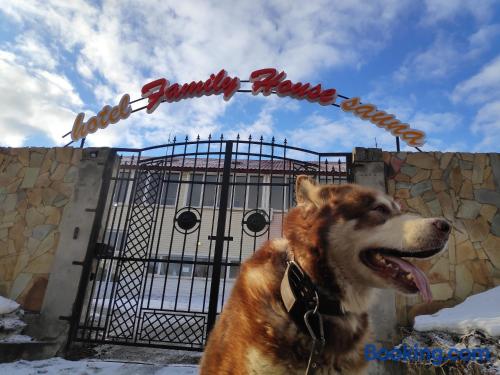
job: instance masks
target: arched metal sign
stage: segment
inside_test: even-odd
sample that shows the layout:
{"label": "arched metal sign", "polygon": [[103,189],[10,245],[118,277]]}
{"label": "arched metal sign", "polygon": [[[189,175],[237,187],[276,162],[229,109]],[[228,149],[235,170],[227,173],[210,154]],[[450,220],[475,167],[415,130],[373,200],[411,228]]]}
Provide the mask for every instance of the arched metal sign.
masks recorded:
{"label": "arched metal sign", "polygon": [[[407,124],[400,121],[394,115],[378,109],[375,105],[362,102],[359,97],[349,98],[339,94],[335,88],[325,88],[320,84],[312,85],[311,83],[293,82],[287,78],[285,71],[278,72],[275,68],[266,68],[253,71],[250,75],[249,80],[242,81],[237,77],[232,77],[223,69],[216,74],[211,74],[209,78],[204,81],[194,81],[187,83],[173,83],[164,78],[157,79],[144,85],[141,90],[141,98],[131,101],[128,94],[123,95],[118,105],[112,107],[107,105],[94,116],[84,121],[85,113],[77,114],[72,131],[64,136],[71,135],[72,142],[85,138],[86,136],[128,117],[134,112],[145,109],[149,113],[153,113],[162,102],[171,103],[202,96],[223,95],[224,100],[230,100],[236,92],[249,92],[255,95],[265,95],[276,94],[281,97],[288,97],[298,100],[305,100],[325,106],[332,105],[340,108],[389,132],[396,137],[399,137],[410,146],[415,147],[424,145],[425,139],[425,132],[413,129]],[[131,109],[131,104],[142,100],[147,100],[147,105],[134,110]],[[241,89],[241,82],[251,83],[251,89]]]}

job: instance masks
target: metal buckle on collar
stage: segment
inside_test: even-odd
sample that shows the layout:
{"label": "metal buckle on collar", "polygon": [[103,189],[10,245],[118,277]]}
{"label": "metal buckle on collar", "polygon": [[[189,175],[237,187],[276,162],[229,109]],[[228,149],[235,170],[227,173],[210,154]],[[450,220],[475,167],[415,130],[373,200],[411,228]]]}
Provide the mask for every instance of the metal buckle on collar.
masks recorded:
{"label": "metal buckle on collar", "polygon": [[[319,300],[317,292],[315,292],[316,296],[316,307],[312,310],[307,311],[304,316],[304,321],[307,328],[313,340],[318,340],[323,347],[325,343],[324,331],[323,320],[322,315],[318,312],[319,304]],[[315,317],[316,316],[318,320],[319,336],[315,332],[311,323],[311,317]]]}
{"label": "metal buckle on collar", "polygon": [[[304,315],[304,322],[311,337],[313,341],[312,340],[311,350],[305,374],[308,375],[312,375],[319,367],[319,358],[323,351],[325,344],[324,330],[323,321],[322,315],[318,312],[319,304],[319,298],[317,293],[315,290],[315,295],[316,305],[314,309],[307,311]],[[319,332],[317,335],[314,329],[312,320],[315,316],[318,321],[318,326]]]}

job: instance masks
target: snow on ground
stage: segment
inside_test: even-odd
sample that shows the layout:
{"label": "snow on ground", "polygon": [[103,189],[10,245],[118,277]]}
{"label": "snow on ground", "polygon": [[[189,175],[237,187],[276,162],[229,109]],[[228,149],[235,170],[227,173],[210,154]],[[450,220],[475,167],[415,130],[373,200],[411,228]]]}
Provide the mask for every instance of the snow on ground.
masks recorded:
{"label": "snow on ground", "polygon": [[19,308],[19,304],[16,303],[16,302],[1,296],[0,297],[0,315],[9,314],[15,311]]}
{"label": "snow on ground", "polygon": [[414,329],[418,331],[425,331],[438,330],[462,334],[466,334],[477,329],[491,336],[500,336],[500,286],[484,292],[468,297],[464,302],[451,308],[445,308],[432,315],[427,315],[417,316],[415,319]]}
{"label": "snow on ground", "polygon": [[411,347],[416,344],[421,347],[441,348],[446,351],[452,348],[461,349],[467,349],[488,348],[491,354],[492,362],[482,363],[469,362],[465,365],[462,373],[500,374],[500,286],[479,294],[471,296],[460,304],[453,307],[443,309],[432,315],[424,315],[415,317],[414,330],[403,339],[403,343]]}
{"label": "snow on ground", "polygon": [[166,366],[150,364],[89,360],[71,361],[65,360],[61,358],[52,358],[47,360],[33,361],[20,361],[0,364],[0,374],[19,375],[38,375],[42,374],[53,375],[153,375],[196,375],[198,372],[198,367],[194,365],[170,365]]}
{"label": "snow on ground", "polygon": [[9,299],[0,296],[0,343],[15,343],[30,342],[33,340],[31,337],[21,334],[26,325],[22,320],[23,312],[20,308],[19,304]]}

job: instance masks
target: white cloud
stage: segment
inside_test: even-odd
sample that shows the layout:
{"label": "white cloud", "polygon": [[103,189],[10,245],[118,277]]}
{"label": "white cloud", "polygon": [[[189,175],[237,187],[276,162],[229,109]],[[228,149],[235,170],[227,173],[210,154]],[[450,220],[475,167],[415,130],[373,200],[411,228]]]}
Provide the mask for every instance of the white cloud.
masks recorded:
{"label": "white cloud", "polygon": [[434,24],[443,21],[454,21],[457,17],[470,14],[479,22],[485,22],[490,19],[494,12],[494,8],[498,4],[496,0],[483,0],[479,1],[475,0],[425,0],[425,15],[423,16],[422,23],[427,24]]}
{"label": "white cloud", "polygon": [[497,37],[500,33],[500,24],[483,25],[473,34],[468,38],[468,40],[470,47],[468,53],[471,57],[475,57],[496,44],[498,39]]}
{"label": "white cloud", "polygon": [[317,114],[308,118],[302,126],[290,132],[286,135],[290,145],[299,144],[303,147],[318,151],[351,150],[354,145],[361,147],[375,147],[375,145],[386,150],[395,150],[395,138],[389,133],[381,129],[367,121],[363,121],[348,115],[341,114],[341,120],[333,120]]}
{"label": "white cloud", "polygon": [[409,54],[402,65],[394,75],[395,79],[401,82],[410,79],[425,79],[430,80],[444,77],[455,71],[464,57],[456,44],[451,38],[438,35],[431,46],[422,52]]}
{"label": "white cloud", "polygon": [[452,94],[452,99],[454,102],[477,106],[479,107],[471,126],[472,132],[482,137],[482,141],[474,148],[478,151],[500,151],[500,96],[500,56],[497,57],[484,65],[478,73],[457,85]]}
{"label": "white cloud", "polygon": [[500,34],[500,25],[497,24],[479,26],[478,30],[466,38],[460,38],[455,35],[439,32],[430,46],[422,51],[413,51],[408,54],[400,68],[395,72],[393,76],[397,81],[402,82],[409,80],[432,80],[446,78],[463,68],[463,66],[475,60],[482,54],[494,47],[496,40],[496,36]]}
{"label": "white cloud", "polygon": [[480,72],[468,79],[458,84],[455,88],[452,94],[452,100],[455,102],[482,103],[493,99],[500,98],[500,56],[495,57],[497,58],[484,65]]}
{"label": "white cloud", "polygon": [[45,45],[43,43],[37,35],[33,33],[28,32],[17,37],[13,50],[16,51],[17,56],[23,60],[25,65],[49,70],[54,70],[58,64],[56,54]]}
{"label": "white cloud", "polygon": [[[29,30],[29,36],[20,35],[21,40],[35,40],[30,35],[39,35],[38,41],[46,40],[42,56],[16,60],[20,70],[43,63],[46,72],[35,77],[33,85],[38,85],[46,78],[49,95],[58,95],[50,90],[63,89],[65,83],[57,80],[63,75],[50,71],[60,64],[54,56],[66,54],[74,57],[74,70],[80,81],[70,83],[74,88],[77,84],[90,89],[99,104],[95,111],[105,104],[115,102],[125,91],[136,99],[142,85],[154,78],[163,77],[181,82],[202,79],[224,67],[232,75],[237,75],[244,79],[253,69],[272,66],[286,70],[292,80],[313,79],[324,69],[363,64],[388,42],[392,30],[398,26],[401,15],[408,11],[409,0],[390,0],[375,2],[345,2],[333,3],[327,0],[309,1],[306,7],[285,0],[271,3],[263,0],[251,2],[217,1],[187,1],[105,0],[97,5],[80,0],[72,1],[48,0],[17,0],[4,5],[0,10]],[[204,134],[221,129],[220,119],[228,105],[219,99],[207,98],[203,100],[190,101],[189,105],[164,106],[150,116],[133,116],[142,121],[128,120],[137,132],[127,135],[107,129],[108,135],[98,140],[89,139],[90,144],[129,142],[136,144],[166,140],[171,132]],[[263,113],[253,126],[265,131],[272,127],[272,115]],[[26,43],[25,52],[35,47]],[[72,89],[69,95],[79,95]]]}
{"label": "white cloud", "polygon": [[409,121],[409,122],[413,128],[424,131],[427,133],[448,133],[456,128],[462,124],[462,118],[458,114],[449,112],[437,113],[433,113],[417,112]]}
{"label": "white cloud", "polygon": [[479,152],[492,151],[500,152],[500,99],[489,103],[481,107],[477,113],[471,128],[473,132],[482,135],[482,141],[474,149]]}
{"label": "white cloud", "polygon": [[66,77],[41,69],[22,66],[14,54],[0,50],[0,101],[2,105],[2,111],[0,111],[0,144],[4,146],[17,147],[25,144],[29,137],[35,135],[44,135],[52,139],[54,143],[59,144],[65,143],[60,137],[74,120],[75,112],[82,104],[80,97]]}

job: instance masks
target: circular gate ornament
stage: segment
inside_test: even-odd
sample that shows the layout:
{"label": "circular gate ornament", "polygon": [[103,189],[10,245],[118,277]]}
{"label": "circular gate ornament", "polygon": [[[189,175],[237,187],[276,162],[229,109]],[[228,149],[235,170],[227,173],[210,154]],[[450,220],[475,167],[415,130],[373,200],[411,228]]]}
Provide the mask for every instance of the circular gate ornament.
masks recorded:
{"label": "circular gate ornament", "polygon": [[[245,232],[250,236],[257,237],[261,236],[266,233],[269,227],[270,221],[269,223],[269,218],[266,212],[262,210],[256,209],[247,212],[244,216],[242,222],[243,228]],[[246,230],[249,229],[250,233]]]}
{"label": "circular gate ornament", "polygon": [[188,234],[193,232],[199,227],[200,221],[200,216],[199,212],[195,209],[191,207],[185,207],[177,212],[175,220],[175,228],[180,232],[184,234]]}

